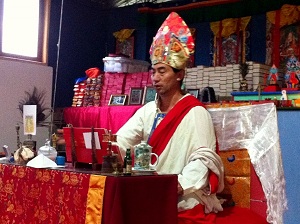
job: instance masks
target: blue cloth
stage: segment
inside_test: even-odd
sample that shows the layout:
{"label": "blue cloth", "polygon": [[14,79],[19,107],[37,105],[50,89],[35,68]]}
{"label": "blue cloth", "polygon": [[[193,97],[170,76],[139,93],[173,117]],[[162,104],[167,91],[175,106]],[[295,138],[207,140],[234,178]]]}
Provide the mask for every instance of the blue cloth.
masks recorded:
{"label": "blue cloth", "polygon": [[81,77],[76,79],[75,82],[75,84],[81,83],[82,81],[86,80],[87,77],[85,76],[86,77]]}

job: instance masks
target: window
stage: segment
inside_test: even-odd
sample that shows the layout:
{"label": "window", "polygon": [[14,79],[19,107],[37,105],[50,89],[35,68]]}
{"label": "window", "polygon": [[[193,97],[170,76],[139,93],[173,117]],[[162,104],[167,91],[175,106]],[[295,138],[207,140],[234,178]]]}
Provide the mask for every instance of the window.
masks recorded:
{"label": "window", "polygon": [[50,0],[0,0],[0,23],[1,21],[0,30],[0,56],[15,58],[47,63],[48,30],[50,7]]}

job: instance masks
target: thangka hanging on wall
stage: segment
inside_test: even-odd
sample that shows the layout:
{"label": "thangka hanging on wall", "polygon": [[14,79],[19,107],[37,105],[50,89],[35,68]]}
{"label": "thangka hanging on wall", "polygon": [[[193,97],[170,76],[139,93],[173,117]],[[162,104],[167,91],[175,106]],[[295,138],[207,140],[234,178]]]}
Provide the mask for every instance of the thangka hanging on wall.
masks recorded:
{"label": "thangka hanging on wall", "polygon": [[133,59],[134,57],[134,37],[133,35],[134,29],[123,29],[121,30],[113,33],[113,34],[116,39],[116,54],[122,54],[128,56],[128,57]]}
{"label": "thangka hanging on wall", "polygon": [[233,34],[228,37],[222,38],[222,40],[221,45],[217,45],[217,51],[220,53],[221,57],[221,65],[234,64],[238,63],[239,59],[240,48],[241,44],[241,40],[239,39],[237,34]]}
{"label": "thangka hanging on wall", "polygon": [[265,64],[270,65],[274,64],[280,68],[284,68],[286,64],[290,57],[294,56],[299,59],[300,54],[299,50],[300,44],[300,6],[297,6],[285,4],[279,10],[267,12],[267,19],[266,23],[267,27],[266,34],[266,57]]}
{"label": "thangka hanging on wall", "polygon": [[295,24],[293,25],[282,27],[282,29],[280,29],[280,64],[286,64],[286,63],[290,57],[295,56],[293,57],[299,58],[299,28],[300,28],[298,24]]}
{"label": "thangka hanging on wall", "polygon": [[265,64],[270,66],[273,65],[273,58],[274,48],[273,39],[274,27],[267,19],[266,21],[266,55]]}
{"label": "thangka hanging on wall", "polygon": [[246,61],[246,56],[247,52],[246,47],[246,29],[251,17],[243,17],[241,18],[231,18],[225,19],[221,21],[213,22],[210,23],[210,27],[214,35],[213,60],[213,66],[224,66],[228,64],[238,64]]}

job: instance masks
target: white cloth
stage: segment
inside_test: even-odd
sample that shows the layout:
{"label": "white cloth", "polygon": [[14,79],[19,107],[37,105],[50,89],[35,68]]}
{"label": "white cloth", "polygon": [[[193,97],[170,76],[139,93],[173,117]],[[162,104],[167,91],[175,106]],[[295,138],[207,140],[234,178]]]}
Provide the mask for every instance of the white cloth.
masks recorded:
{"label": "white cloth", "polygon": [[[223,210],[215,194],[210,194],[210,189],[208,179],[208,173],[210,169],[219,176],[219,187],[218,192],[222,191],[224,186],[224,171],[222,162],[219,156],[215,153],[216,141],[213,124],[209,113],[205,108],[198,106],[191,109],[181,121],[166,147],[159,158],[159,163],[156,168],[157,172],[161,174],[178,174],[178,180],[184,190],[184,195],[178,199],[178,211],[190,209],[200,203],[205,205],[206,212],[215,212]],[[133,146],[139,144],[141,140],[147,141],[152,127],[156,112],[160,112],[157,108],[156,103],[153,101],[145,105],[137,111],[117,133],[117,141],[122,153],[123,158],[125,153],[125,149],[129,147],[133,148]]]}
{"label": "white cloth", "polygon": [[262,104],[236,107],[220,108],[210,108],[209,111],[212,117],[217,135],[220,150],[236,149],[245,148],[247,149],[254,168],[260,180],[267,202],[267,222],[275,224],[282,224],[284,211],[287,209],[287,202],[285,188],[285,181],[281,153],[277,120],[276,106],[272,103],[268,103],[266,104]]}
{"label": "white cloth", "polygon": [[42,154],[40,154],[38,155],[27,163],[27,166],[35,168],[52,168],[57,167],[57,164],[55,162],[44,155]]}

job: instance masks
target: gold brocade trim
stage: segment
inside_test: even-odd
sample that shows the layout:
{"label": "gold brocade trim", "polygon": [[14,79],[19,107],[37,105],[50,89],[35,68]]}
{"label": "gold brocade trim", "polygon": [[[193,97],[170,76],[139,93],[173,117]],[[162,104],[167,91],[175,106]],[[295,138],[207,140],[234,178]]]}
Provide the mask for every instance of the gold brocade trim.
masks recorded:
{"label": "gold brocade trim", "polygon": [[214,47],[213,62],[214,64],[212,65],[217,66],[215,65],[219,64],[217,58],[217,51],[218,53],[217,46],[217,36],[219,36],[220,22],[218,21],[216,22],[212,22],[210,23],[210,27],[212,31],[214,34]]}
{"label": "gold brocade trim", "polygon": [[101,224],[102,218],[102,209],[104,193],[105,186],[106,176],[92,175],[90,177],[88,195],[87,195],[86,216],[85,223],[88,224],[92,224],[96,223]]}
{"label": "gold brocade trim", "polygon": [[[228,18],[221,21],[222,23],[222,31],[221,36],[224,37],[228,37],[232,34],[237,32],[237,27],[239,19],[239,18]],[[220,27],[220,22],[218,21],[214,22],[212,22],[210,23],[210,27],[215,36],[219,37]],[[251,18],[251,16],[247,16],[249,17],[244,17],[240,18],[240,25],[239,31],[244,31],[246,28]]]}
{"label": "gold brocade trim", "polygon": [[[300,19],[300,6],[286,4],[282,6],[280,10],[280,27],[282,27],[286,25],[290,25],[295,23],[299,21]],[[275,24],[276,11],[269,11],[271,12],[267,12],[267,19],[273,24]]]}
{"label": "gold brocade trim", "polygon": [[212,22],[210,23],[210,27],[215,37],[219,34],[219,25],[220,27],[219,23],[221,22],[218,21],[216,22]]}
{"label": "gold brocade trim", "polygon": [[218,36],[214,35],[214,50],[213,59],[214,65],[217,65],[217,54],[216,56],[217,48],[217,37]]}
{"label": "gold brocade trim", "polygon": [[243,45],[242,48],[243,46],[242,55],[242,59],[241,59],[243,64],[244,62],[245,64],[246,58],[246,43],[245,45],[246,39],[246,35],[245,30],[241,31],[243,32],[242,39],[243,37],[243,42],[242,40]]}
{"label": "gold brocade trim", "polygon": [[113,35],[119,42],[123,42],[131,36],[135,29],[123,29],[119,31],[113,33]]}

